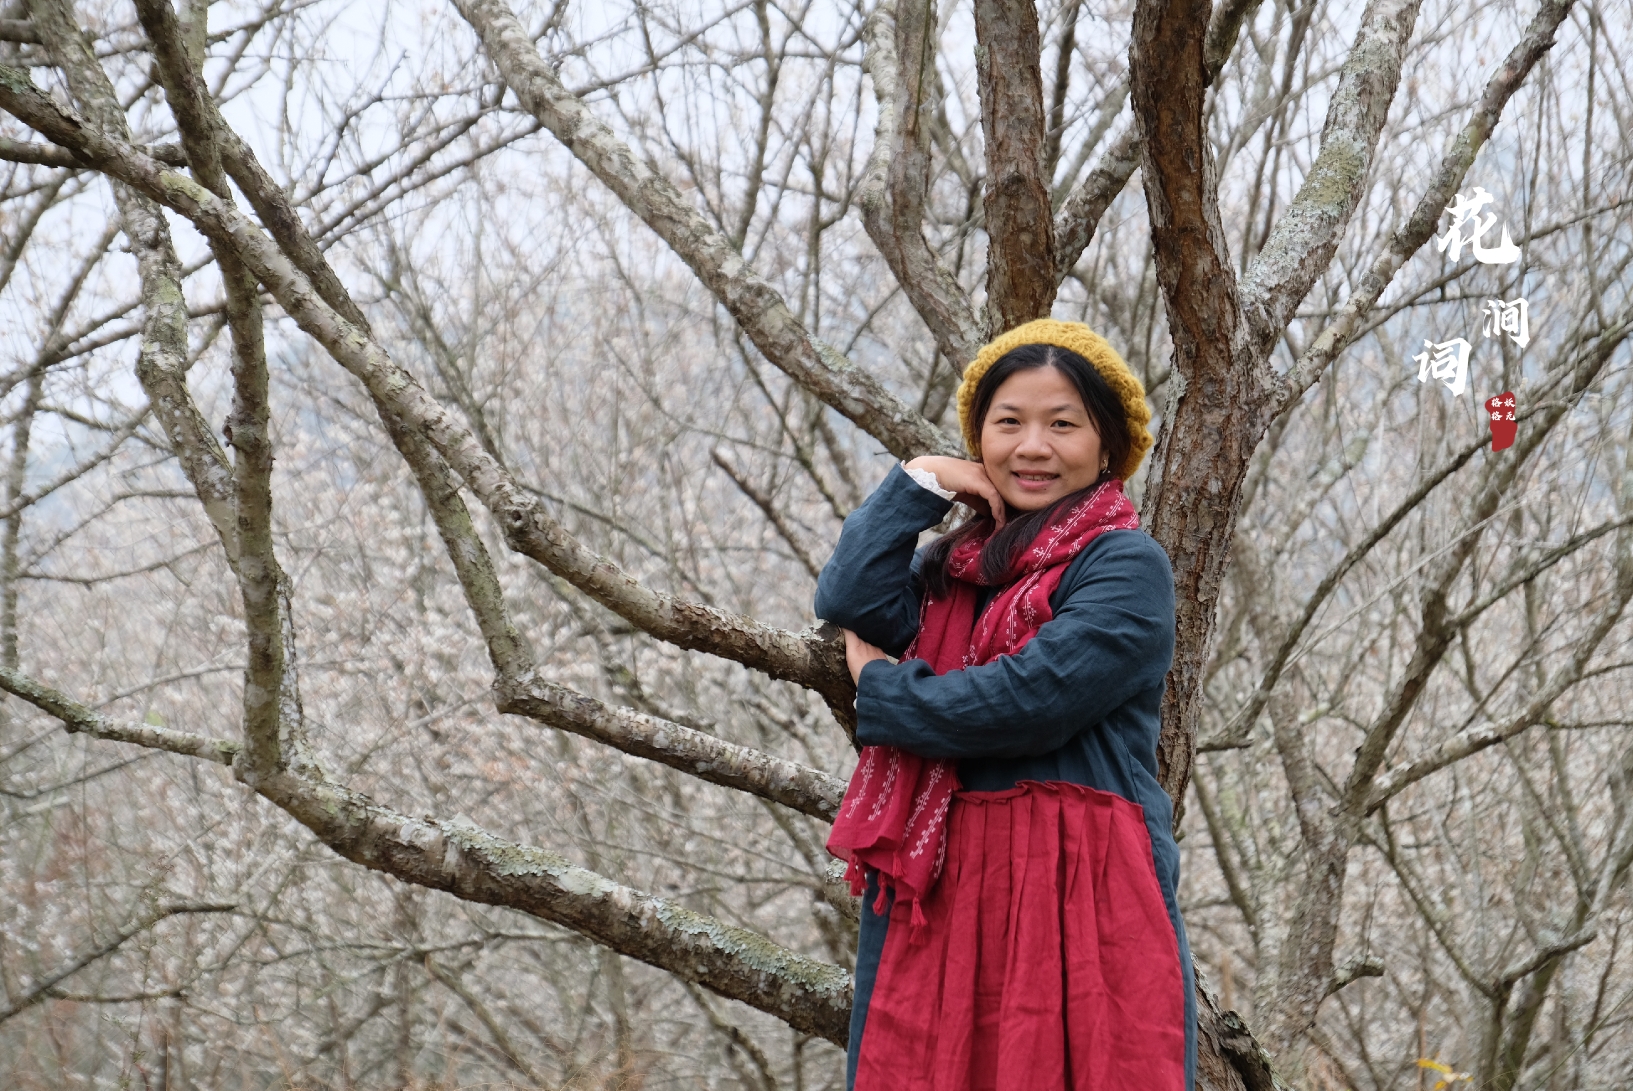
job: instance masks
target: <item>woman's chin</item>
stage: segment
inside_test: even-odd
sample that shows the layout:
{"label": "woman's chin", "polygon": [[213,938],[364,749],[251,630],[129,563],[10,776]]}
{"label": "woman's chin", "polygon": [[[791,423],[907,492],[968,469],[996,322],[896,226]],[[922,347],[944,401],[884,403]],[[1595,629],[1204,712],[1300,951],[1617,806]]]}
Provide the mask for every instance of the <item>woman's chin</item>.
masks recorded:
{"label": "woman's chin", "polygon": [[1061,478],[1050,482],[1047,488],[1039,490],[1023,488],[1012,482],[1007,482],[999,490],[1009,512],[1014,515],[1043,509],[1092,482],[1076,485],[1071,481]]}
{"label": "woman's chin", "polygon": [[1006,507],[1011,514],[1020,514],[1040,510],[1066,494],[1056,486],[1041,492],[1010,490],[1003,494]]}

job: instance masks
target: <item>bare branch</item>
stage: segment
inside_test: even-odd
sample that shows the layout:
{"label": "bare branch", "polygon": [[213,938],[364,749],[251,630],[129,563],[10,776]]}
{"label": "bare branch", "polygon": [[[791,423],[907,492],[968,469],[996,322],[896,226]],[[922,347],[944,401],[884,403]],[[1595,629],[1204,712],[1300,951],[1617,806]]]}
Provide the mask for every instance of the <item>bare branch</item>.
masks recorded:
{"label": "bare branch", "polygon": [[546,850],[501,839],[467,823],[417,819],[382,806],[367,797],[333,784],[306,781],[283,775],[256,788],[303,823],[327,845],[351,861],[422,886],[448,891],[465,900],[513,908],[573,929],[615,950],[779,1017],[797,1029],[842,1045],[847,1036],[852,987],[848,972],[788,950],[752,932],[617,883]]}
{"label": "bare branch", "polygon": [[933,452],[959,453],[950,438],[847,359],[809,334],[774,288],[750,268],[732,245],[668,181],[645,163],[562,84],[503,0],[455,0],[457,7],[482,38],[488,55],[527,109],[687,263],[738,323],[768,360],[902,458]]}
{"label": "bare branch", "polygon": [[1031,0],[974,0],[977,80],[981,105],[986,165],[983,199],[988,246],[986,330],[993,335],[1048,314],[1057,290],[1056,247],[1046,156],[1046,124],[1041,83],[1041,47],[1036,4]]}
{"label": "bare branch", "polygon": [[1625,542],[1619,550],[1616,590],[1588,633],[1573,646],[1571,657],[1535,695],[1523,710],[1502,724],[1487,724],[1465,729],[1422,754],[1410,758],[1377,777],[1365,804],[1368,814],[1409,786],[1466,757],[1519,734],[1534,724],[1544,721],[1547,710],[1564,692],[1580,680],[1593,654],[1619,620],[1633,592],[1633,563],[1629,562]]}
{"label": "bare branch", "polygon": [[1277,412],[1291,406],[1362,331],[1361,324],[1407,259],[1417,252],[1436,231],[1445,208],[1451,201],[1478,152],[1495,127],[1507,103],[1541,57],[1553,47],[1555,33],[1575,0],[1543,0],[1523,39],[1517,43],[1487,83],[1476,110],[1452,144],[1430,184],[1404,226],[1397,230],[1334,318],[1302,354],[1294,367],[1278,381]]}
{"label": "bare branch", "polygon": [[1242,25],[1251,20],[1263,0],[1226,0],[1214,9],[1204,47],[1205,82],[1209,87],[1215,82],[1234,49]]}
{"label": "bare branch", "polygon": [[427,953],[423,964],[429,974],[460,998],[489,1032],[503,1057],[536,1087],[545,1088],[549,1084],[527,1061],[525,1056],[489,1008],[461,979],[457,972],[438,965],[431,955]]}
{"label": "bare branch", "polygon": [[1111,204],[1122,191],[1140,164],[1142,151],[1137,126],[1131,122],[1123,127],[1083,181],[1071,191],[1054,220],[1057,284],[1068,276],[1091,241],[1100,221]]}
{"label": "bare branch", "polygon": [[1282,335],[1296,309],[1329,263],[1363,194],[1372,159],[1400,79],[1402,62],[1422,0],[1370,0],[1328,108],[1319,153],[1297,194],[1250,265],[1243,282],[1241,304],[1253,338],[1265,354]]}
{"label": "bare branch", "polygon": [[814,580],[820,576],[820,568],[811,557],[801,540],[775,506],[770,497],[756,488],[726,460],[725,456],[717,450],[710,453],[712,460],[763,513],[793,554]]}
{"label": "bare branch", "polygon": [[777,1091],[777,1085],[770,1062],[764,1051],[739,1027],[728,1020],[718,1012],[703,991],[693,986],[688,989],[697,1005],[703,1010],[711,1026],[726,1039],[731,1050],[731,1059],[744,1083],[749,1084],[745,1067],[738,1062],[735,1050],[740,1050],[747,1055],[755,1067],[754,1076],[763,1091]]}
{"label": "bare branch", "polygon": [[30,21],[22,19],[0,19],[0,41],[22,44],[41,44],[41,38]]}
{"label": "bare branch", "polygon": [[0,104],[33,128],[93,158],[98,166],[192,220],[213,241],[231,240],[246,263],[292,318],[396,415],[427,438],[498,518],[512,548],[533,558],[653,636],[685,648],[707,651],[818,691],[845,721],[855,694],[837,642],[813,632],[794,634],[707,606],[686,602],[651,590],[568,535],[535,497],[519,487],[460,421],[432,397],[371,338],[322,299],[309,279],[243,215],[208,191],[65,112],[16,70],[0,65]]}
{"label": "bare branch", "polygon": [[832,820],[844,795],[845,782],[821,771],[742,746],[668,720],[627,709],[611,707],[581,693],[531,677],[499,680],[495,686],[499,711],[530,717],[547,725],[588,737],[620,750],[676,768],[706,781],[756,795],[826,821]]}
{"label": "bare branch", "polygon": [[62,721],[69,733],[85,733],[97,738],[126,743],[212,761],[231,767],[243,748],[241,743],[183,732],[157,725],[110,721],[86,706],[15,671],[0,666],[0,688],[32,704]]}
{"label": "bare branch", "polygon": [[112,953],[131,939],[147,931],[163,920],[179,915],[232,912],[238,907],[234,904],[186,903],[162,907],[147,914],[119,931],[114,937],[80,954],[31,985],[28,990],[0,1012],[0,1024],[44,1001],[59,995],[56,986],[79,971]]}
{"label": "bare branch", "polygon": [[[235,570],[245,610],[247,657],[244,691],[244,729],[251,767],[259,773],[282,767],[288,750],[301,746],[303,722],[294,663],[294,631],[286,580],[273,550],[271,476],[273,462],[263,321],[258,285],[233,248],[210,243],[223,280],[233,351],[234,404],[224,431],[235,452],[233,495],[239,548]],[[193,56],[169,0],[138,0],[137,13],[153,45],[158,71],[195,177],[225,204],[233,199],[219,157],[221,123],[202,80],[202,27],[196,27],[197,55]]]}
{"label": "bare branch", "polygon": [[1056,63],[1051,87],[1047,127],[1043,154],[1045,178],[1052,179],[1056,175],[1063,133],[1066,126],[1065,111],[1069,88],[1073,54],[1076,47],[1076,32],[1082,5],[1081,0],[1070,0],[1069,6],[1061,16],[1064,27],[1056,47]]}
{"label": "bare branch", "polygon": [[[81,169],[86,166],[68,150],[54,145],[20,142],[0,136],[0,161],[5,161],[70,169]],[[161,144],[145,146],[144,151],[159,161],[171,166],[187,166],[185,155],[179,145]]]}
{"label": "bare branch", "polygon": [[[1468,563],[1482,536],[1471,532],[1456,539],[1451,548],[1435,559],[1425,576],[1421,599],[1421,619],[1411,658],[1368,725],[1342,792],[1342,807],[1353,817],[1364,813],[1392,741],[1459,630],[1459,620],[1450,615],[1447,600],[1452,583]],[[1484,527],[1497,512],[1502,499],[1526,463],[1542,449],[1543,442],[1565,417],[1570,404],[1562,401],[1543,406],[1512,448],[1513,457],[1488,464],[1483,480],[1474,490],[1468,519],[1474,527]],[[1568,373],[1572,394],[1584,391],[1604,369],[1615,350],[1633,331],[1633,323],[1624,318],[1623,324],[1600,333],[1571,360]],[[1633,590],[1633,568],[1626,569],[1626,535],[1618,535],[1617,590],[1621,597],[1609,607],[1612,623]],[[1576,653],[1587,656],[1609,630],[1607,626],[1587,649],[1577,648]],[[1567,666],[1559,678],[1574,669]]]}
{"label": "bare branch", "polygon": [[1377,956],[1356,956],[1335,969],[1329,988],[1328,995],[1334,994],[1356,981],[1368,977],[1382,977],[1386,971],[1384,960]]}
{"label": "bare branch", "polygon": [[[186,387],[187,315],[181,284],[182,275],[166,224],[158,208],[148,199],[124,186],[115,186],[123,229],[137,258],[144,304],[142,344],[136,372],[231,562],[238,553],[231,470],[211,428],[195,405]],[[43,0],[34,6],[34,22],[67,79],[72,92],[94,124],[114,140],[129,141],[128,125],[110,83],[76,24],[68,0]],[[0,65],[0,96],[14,87],[38,95],[26,73]]]}
{"label": "bare branch", "polygon": [[[285,772],[254,778],[253,789],[308,827],[324,844],[353,862],[418,885],[449,892],[465,900],[517,909],[573,929],[608,947],[774,1015],[800,1030],[842,1045],[847,1037],[852,989],[849,973],[786,949],[754,933],[612,881],[551,852],[499,838],[465,821],[448,822],[410,817],[334,782]],[[0,687],[63,721],[70,729],[119,739],[91,709],[0,667]],[[145,728],[156,741],[181,735],[161,728]],[[221,755],[235,744],[211,742]],[[179,752],[178,745],[159,746]]]}
{"label": "bare branch", "polygon": [[1503,971],[1496,980],[1502,985],[1510,985],[1531,974],[1551,962],[1592,942],[1598,935],[1598,927],[1591,925],[1573,934],[1543,945],[1529,958],[1518,964]]}
{"label": "bare branch", "polygon": [[1176,600],[1176,648],[1162,711],[1163,731],[1158,750],[1159,779],[1176,803],[1175,822],[1180,820],[1194,752],[1194,731],[1219,594],[1248,461],[1268,422],[1260,410],[1265,400],[1263,364],[1251,350],[1240,314],[1237,280],[1229,258],[1219,214],[1215,168],[1204,124],[1203,47],[1210,7],[1206,0],[1140,0],[1134,14],[1130,53],[1131,91],[1142,150],[1142,175],[1151,227],[1153,254],[1173,342],[1170,400],[1142,504],[1150,533],[1167,550],[1174,568]]}
{"label": "bare branch", "polygon": [[1479,451],[1487,447],[1489,440],[1482,438],[1469,443],[1452,457],[1425,476],[1421,482],[1359,541],[1345,555],[1323,578],[1304,603],[1303,612],[1283,636],[1253,693],[1217,737],[1206,741],[1209,749],[1220,749],[1238,745],[1246,738],[1278,682],[1294,650],[1325,603],[1346,575],[1383,540],[1444,481],[1461,468]]}
{"label": "bare branch", "polygon": [[[974,357],[981,343],[980,326],[958,281],[924,239],[925,202],[928,189],[931,128],[936,104],[930,94],[934,83],[934,23],[930,0],[902,0],[878,5],[864,26],[864,67],[872,81],[879,112],[874,142],[857,196],[865,228],[941,351],[959,372]],[[905,79],[899,62],[904,55],[915,63]]]}
{"label": "bare branch", "polygon": [[[1143,158],[1137,125],[1131,120],[1113,139],[1090,172],[1072,190],[1060,206],[1054,220],[1057,283],[1065,281],[1091,241],[1106,210],[1125,187]],[[1250,19],[1262,0],[1229,0],[1213,9],[1204,48],[1205,86],[1212,86],[1232,51],[1242,23]],[[1125,77],[1102,105],[1103,117],[1086,139],[1091,148],[1113,121],[1129,92],[1129,79]],[[1082,167],[1076,163],[1067,181]]]}

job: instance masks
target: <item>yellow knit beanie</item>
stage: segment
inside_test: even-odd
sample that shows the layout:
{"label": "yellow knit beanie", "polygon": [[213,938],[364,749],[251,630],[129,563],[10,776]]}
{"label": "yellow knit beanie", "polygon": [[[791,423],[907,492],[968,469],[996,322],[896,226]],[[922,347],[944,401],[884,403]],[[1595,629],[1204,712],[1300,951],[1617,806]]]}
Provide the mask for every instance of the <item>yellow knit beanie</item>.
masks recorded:
{"label": "yellow knit beanie", "polygon": [[1154,441],[1147,426],[1152,414],[1146,403],[1143,385],[1115,350],[1101,337],[1084,324],[1044,318],[1028,322],[1001,335],[984,346],[965,370],[956,397],[959,418],[966,446],[972,457],[979,459],[979,423],[972,420],[975,392],[981,379],[996,361],[1011,351],[1025,345],[1048,344],[1075,352],[1091,364],[1121,401],[1126,414],[1131,443],[1128,455],[1121,466],[1111,468],[1113,475],[1126,481],[1136,472]]}

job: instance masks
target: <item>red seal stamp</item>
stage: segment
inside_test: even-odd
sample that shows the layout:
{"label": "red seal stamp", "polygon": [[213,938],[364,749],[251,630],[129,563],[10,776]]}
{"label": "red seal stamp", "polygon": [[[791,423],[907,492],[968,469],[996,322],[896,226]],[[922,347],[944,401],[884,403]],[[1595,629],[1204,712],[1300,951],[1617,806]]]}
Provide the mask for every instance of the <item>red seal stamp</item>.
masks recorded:
{"label": "red seal stamp", "polygon": [[1512,445],[1516,437],[1517,427],[1515,407],[1515,398],[1512,392],[1505,392],[1485,400],[1485,404],[1492,437],[1492,451],[1501,451]]}

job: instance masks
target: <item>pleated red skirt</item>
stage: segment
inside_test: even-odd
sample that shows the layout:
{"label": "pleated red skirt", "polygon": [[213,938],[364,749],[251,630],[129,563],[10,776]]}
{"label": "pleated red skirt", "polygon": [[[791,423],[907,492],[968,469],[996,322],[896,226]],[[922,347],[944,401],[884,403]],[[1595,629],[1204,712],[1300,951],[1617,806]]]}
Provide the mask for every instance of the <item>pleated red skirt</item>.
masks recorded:
{"label": "pleated red skirt", "polygon": [[953,804],[943,876],[921,904],[927,922],[914,929],[905,898],[893,907],[858,1055],[856,1091],[1184,1091],[1184,991],[1177,941],[1159,885],[1141,806],[1119,796],[1068,782],[1027,782],[1001,792],[959,792]]}

